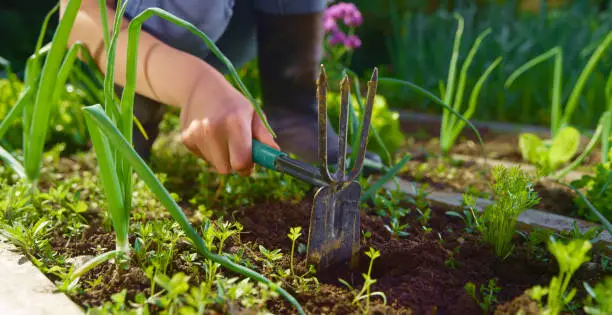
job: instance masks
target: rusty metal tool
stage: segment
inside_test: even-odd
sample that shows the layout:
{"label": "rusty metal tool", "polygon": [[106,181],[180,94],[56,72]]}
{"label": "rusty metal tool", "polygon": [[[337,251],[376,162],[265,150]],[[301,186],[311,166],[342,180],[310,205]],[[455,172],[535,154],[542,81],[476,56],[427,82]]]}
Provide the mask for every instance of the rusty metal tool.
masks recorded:
{"label": "rusty metal tool", "polygon": [[338,163],[335,168],[335,172],[330,171],[328,163],[327,140],[327,80],[324,68],[322,65],[317,83],[318,115],[318,149],[319,163],[317,167],[291,158],[286,154],[253,140],[253,158],[254,162],[267,168],[293,176],[317,187],[312,208],[308,237],[307,254],[308,262],[316,265],[320,271],[335,266],[348,264],[352,268],[357,262],[360,245],[360,203],[361,187],[357,179],[363,168],[378,77],[377,69],[375,68],[368,86],[358,151],[352,168],[348,173],[346,168],[350,87],[348,76],[344,77],[340,84],[341,101],[340,105],[339,144]]}

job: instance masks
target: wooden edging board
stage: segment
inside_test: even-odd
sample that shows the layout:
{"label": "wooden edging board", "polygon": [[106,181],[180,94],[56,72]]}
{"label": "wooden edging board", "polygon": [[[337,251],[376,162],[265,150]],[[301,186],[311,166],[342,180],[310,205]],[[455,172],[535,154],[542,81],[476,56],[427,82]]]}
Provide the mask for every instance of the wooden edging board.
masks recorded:
{"label": "wooden edging board", "polygon": [[[524,231],[530,231],[536,228],[543,228],[557,232],[566,231],[572,229],[575,221],[579,229],[583,232],[591,228],[599,225],[591,222],[534,209],[528,209],[520,215],[517,221],[517,228]],[[461,209],[463,206],[463,201],[462,194],[458,193],[444,192],[428,189],[427,191],[427,200],[434,204],[450,208]],[[395,190],[399,188],[402,192],[415,198],[418,194],[420,184],[398,178],[385,184],[384,188],[388,190]],[[612,235],[605,229],[594,241],[594,246],[606,253],[612,252]],[[476,201],[475,210],[482,212],[492,201],[487,199],[477,198]]]}
{"label": "wooden edging board", "polygon": [[60,292],[56,292],[56,286],[35,266],[30,261],[27,257],[17,252],[15,247],[6,240],[0,237],[0,277],[1,281],[0,290],[0,315],[81,315],[85,313],[67,296]]}

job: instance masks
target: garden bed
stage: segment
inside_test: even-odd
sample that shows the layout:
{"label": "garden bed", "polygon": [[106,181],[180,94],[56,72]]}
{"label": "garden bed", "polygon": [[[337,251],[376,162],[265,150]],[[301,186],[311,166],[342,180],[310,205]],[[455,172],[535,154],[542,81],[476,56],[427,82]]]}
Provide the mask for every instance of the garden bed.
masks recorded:
{"label": "garden bed", "polygon": [[[411,113],[403,113],[401,126],[407,140],[400,151],[413,155],[413,159],[408,162],[401,175],[403,178],[427,183],[437,190],[450,191],[462,193],[470,192],[482,196],[490,195],[490,170],[497,165],[503,165],[507,167],[518,166],[535,177],[537,173],[536,168],[524,161],[518,148],[518,132],[533,132],[543,137],[547,137],[546,130],[531,126],[513,126],[506,124],[500,126],[485,123],[475,124],[484,142],[485,156],[474,132],[466,127],[451,150],[448,158],[440,158],[439,138],[440,118],[418,115],[409,119]],[[578,197],[573,190],[548,178],[542,177],[533,186],[542,199],[537,209],[568,216],[580,218],[579,210],[575,202]],[[594,167],[601,162],[599,146],[596,146],[581,165],[575,170],[567,174],[563,180],[568,183],[580,179],[586,174],[592,174]],[[589,140],[583,136],[579,153],[583,150]],[[418,117],[418,122],[414,121]]]}
{"label": "garden bed", "polygon": [[[359,309],[352,301],[354,293],[338,282],[338,278],[344,279],[358,291],[363,284],[362,273],[367,272],[370,261],[364,252],[371,246],[382,253],[373,263],[372,278],[377,280],[371,290],[383,292],[388,300],[385,306],[379,297],[372,297],[372,310],[384,314],[483,314],[476,301],[466,293],[465,286],[469,281],[485,288],[491,280],[500,290],[495,292],[491,312],[496,306],[500,314],[514,314],[516,304],[528,304],[532,309],[536,304],[522,293],[535,285],[546,285],[558,271],[557,263],[543,245],[528,237],[515,236],[516,249],[506,260],[499,259],[473,228],[465,225],[463,221],[444,213],[455,208],[431,204],[430,217],[426,220],[417,212],[414,204],[404,200],[399,206],[411,211],[400,223],[408,225],[406,237],[392,237],[385,225],[389,225],[388,217],[380,216],[382,209],[371,206],[362,208],[361,225],[363,235],[360,264],[357,270],[340,269],[317,273],[318,286],[306,280],[313,278],[274,277],[290,267],[291,240],[286,237],[292,227],[303,227],[295,249],[296,274],[305,274],[304,251],[313,193],[307,190],[286,199],[270,197],[274,192],[252,197],[250,204],[238,206],[219,205],[212,215],[208,206],[200,208],[186,201],[210,187],[202,186],[179,196],[184,209],[191,222],[200,230],[210,214],[215,225],[221,216],[228,222],[240,222],[243,232],[228,239],[222,250],[248,266],[273,279],[281,280],[309,314],[341,314],[358,313]],[[170,277],[182,272],[190,277],[187,282],[194,288],[207,277],[199,257],[163,209],[142,190],[137,189],[138,199],[135,203],[130,243],[135,244],[137,237],[149,242],[153,253],[134,259],[129,269],[118,272],[113,263],[106,263],[95,268],[81,278],[79,288],[67,294],[84,309],[97,308],[108,311],[118,305],[117,300],[134,302],[151,295],[152,278],[147,274],[156,256],[165,251],[170,253],[166,273]],[[67,261],[71,259],[84,260],[114,247],[114,233],[109,229],[103,208],[104,201],[95,182],[95,163],[88,155],[46,162],[55,165],[42,188],[50,193],[63,182],[73,182],[70,191],[81,191],[80,198],[89,204],[87,212],[82,213],[87,227],[67,238],[66,227],[54,229],[49,236],[52,251]],[[604,257],[594,251],[593,259],[582,267],[572,280],[572,286],[579,289],[577,301],[586,295],[581,283],[595,284],[611,272]],[[242,312],[246,298],[234,300],[225,296],[222,303],[210,302],[209,313]],[[164,179],[168,183],[175,183],[176,187],[201,184],[203,168],[196,172],[184,169],[191,177],[172,173]],[[295,309],[281,298],[261,298],[263,307],[276,314],[295,313]],[[166,226],[166,235],[143,236],[138,227],[148,224]],[[174,159],[166,164],[167,170],[180,168],[186,162],[185,157],[173,151]],[[279,249],[283,257],[273,261],[262,253],[260,245],[269,251]],[[154,315],[165,308],[151,302],[149,309]],[[237,276],[226,270],[221,270],[224,279]],[[59,277],[47,271],[50,280],[59,281]],[[258,309],[258,302],[252,302],[251,309]],[[164,292],[157,283],[155,293]],[[243,197],[240,193],[232,192],[230,196]],[[62,226],[60,221],[51,224]]]}

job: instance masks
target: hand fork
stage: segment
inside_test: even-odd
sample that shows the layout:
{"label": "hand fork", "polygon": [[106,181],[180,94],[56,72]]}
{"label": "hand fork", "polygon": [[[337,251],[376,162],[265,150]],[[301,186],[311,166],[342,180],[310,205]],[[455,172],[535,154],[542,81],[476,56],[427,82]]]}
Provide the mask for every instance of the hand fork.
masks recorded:
{"label": "hand fork", "polygon": [[327,80],[324,68],[322,65],[317,84],[318,114],[318,149],[319,163],[318,168],[306,163],[289,158],[287,154],[269,147],[253,139],[253,158],[254,162],[267,168],[288,174],[319,187],[315,194],[310,221],[307,250],[307,261],[322,270],[341,264],[348,264],[353,268],[357,262],[360,245],[360,204],[361,186],[356,180],[361,172],[364,162],[378,76],[376,67],[368,84],[367,97],[360,137],[359,147],[354,165],[348,173],[346,169],[350,86],[348,76],[345,75],[340,84],[341,97],[340,112],[338,164],[335,172],[331,172],[328,164],[327,143]]}

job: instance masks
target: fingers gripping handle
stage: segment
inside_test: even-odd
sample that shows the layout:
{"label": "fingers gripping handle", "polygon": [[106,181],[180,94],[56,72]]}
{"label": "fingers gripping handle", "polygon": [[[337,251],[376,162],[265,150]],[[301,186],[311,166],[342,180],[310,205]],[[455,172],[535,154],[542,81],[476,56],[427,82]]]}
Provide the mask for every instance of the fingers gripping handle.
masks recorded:
{"label": "fingers gripping handle", "polygon": [[260,141],[253,139],[252,146],[252,154],[253,162],[266,168],[273,170],[277,170],[275,163],[278,157],[286,155],[286,153],[277,150],[260,142]]}

